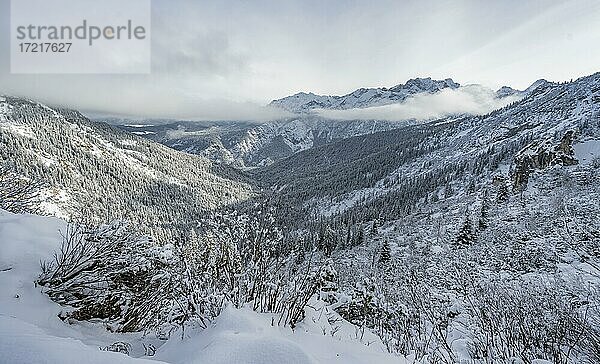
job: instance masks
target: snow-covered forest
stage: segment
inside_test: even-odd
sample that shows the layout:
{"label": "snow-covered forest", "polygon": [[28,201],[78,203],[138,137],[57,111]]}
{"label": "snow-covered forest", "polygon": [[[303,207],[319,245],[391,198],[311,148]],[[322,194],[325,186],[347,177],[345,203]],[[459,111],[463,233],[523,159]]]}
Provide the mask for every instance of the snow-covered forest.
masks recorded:
{"label": "snow-covered forest", "polygon": [[[0,97],[0,362],[18,362],[319,363],[557,363],[600,363],[600,77],[599,73],[566,83],[538,82],[523,92],[511,91],[516,100],[485,115],[456,115],[424,121],[411,120],[395,125],[373,121],[349,122],[355,129],[331,128],[319,138],[314,133],[330,121],[321,117],[300,115],[266,126],[235,130],[245,135],[245,148],[261,152],[234,155],[241,163],[225,163],[206,157],[226,139],[189,138],[181,152],[166,146],[170,142],[87,119],[81,113],[15,97]],[[273,151],[280,131],[294,129],[290,125],[307,127],[292,148],[286,133],[286,151]],[[458,89],[456,82],[428,80],[436,89],[413,91],[437,93],[441,84]],[[289,109],[308,112],[295,96]],[[271,158],[266,163],[250,163],[249,155]]]}

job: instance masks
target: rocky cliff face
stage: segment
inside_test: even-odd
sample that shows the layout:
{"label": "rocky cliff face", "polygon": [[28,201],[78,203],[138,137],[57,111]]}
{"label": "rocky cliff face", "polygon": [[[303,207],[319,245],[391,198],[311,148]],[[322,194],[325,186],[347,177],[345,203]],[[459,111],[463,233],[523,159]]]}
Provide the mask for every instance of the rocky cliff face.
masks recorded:
{"label": "rocky cliff face", "polygon": [[576,130],[569,130],[563,136],[558,145],[547,139],[532,143],[522,149],[515,155],[514,162],[514,168],[512,173],[514,190],[524,189],[527,185],[530,174],[535,170],[541,170],[554,165],[564,165],[562,166],[574,165],[578,163],[574,156],[573,144],[576,134]]}

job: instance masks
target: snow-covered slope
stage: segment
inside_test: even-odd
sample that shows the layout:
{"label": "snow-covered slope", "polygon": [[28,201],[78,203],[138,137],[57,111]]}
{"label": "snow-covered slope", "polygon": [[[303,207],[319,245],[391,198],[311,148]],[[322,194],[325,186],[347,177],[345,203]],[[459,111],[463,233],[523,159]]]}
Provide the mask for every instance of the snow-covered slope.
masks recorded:
{"label": "snow-covered slope", "polygon": [[249,309],[235,309],[228,306],[217,319],[214,326],[183,341],[172,339],[160,348],[155,358],[171,362],[197,364],[205,363],[224,364],[234,363],[239,364],[273,364],[288,363],[292,364],[343,363],[351,364],[356,363],[405,363],[404,358],[388,354],[377,337],[368,332],[361,342],[357,337],[356,328],[345,321],[340,321],[335,329],[328,320],[340,320],[339,314],[312,301],[318,310],[309,308],[305,320],[293,331],[289,329],[271,325],[271,315],[256,313]]}
{"label": "snow-covered slope", "polygon": [[[168,341],[162,341],[138,334],[116,334],[108,332],[101,325],[79,322],[65,323],[57,317],[63,308],[49,299],[34,283],[40,272],[40,261],[50,259],[54,250],[58,249],[66,223],[60,219],[30,215],[18,215],[0,210],[0,363],[54,364],[97,363],[196,363],[277,364],[285,362],[291,364],[334,363],[404,363],[403,359],[387,353],[376,336],[368,333],[360,340],[353,325],[346,322],[339,322],[339,316],[314,300],[305,320],[293,331],[289,328],[273,326],[271,315],[259,314],[249,309],[226,308],[213,325],[206,330],[186,331],[183,335],[174,333]],[[99,350],[117,342],[127,343],[131,357],[124,354]],[[144,345],[158,348],[154,356],[145,356]],[[336,322],[335,327],[329,322]]]}
{"label": "snow-covered slope", "polygon": [[538,87],[544,87],[554,84],[544,79],[540,79],[532,83],[529,87],[524,90],[518,90],[508,86],[504,86],[497,90],[496,94],[498,98],[502,98],[515,95],[520,97],[524,97],[535,91]]}
{"label": "snow-covered slope", "polygon": [[90,363],[152,363],[147,360],[135,360],[121,354],[99,350],[99,347],[109,345],[116,341],[129,338],[118,337],[88,325],[67,325],[57,317],[62,308],[53,302],[41,292],[41,288],[34,285],[40,271],[40,261],[50,258],[54,250],[58,248],[61,240],[60,231],[64,231],[66,224],[62,220],[31,215],[16,215],[0,210],[0,363],[45,363],[49,364],[60,363],[67,364]]}
{"label": "snow-covered slope", "polygon": [[578,160],[580,164],[585,165],[596,163],[600,162],[600,139],[589,139],[578,143],[573,146],[576,160]]}
{"label": "snow-covered slope", "polygon": [[[511,354],[500,353],[492,360],[474,350],[474,343],[491,338],[521,334],[530,344],[538,334],[544,338],[538,348],[552,341],[547,339],[564,328],[572,330],[578,324],[564,324],[559,317],[565,317],[573,306],[584,320],[589,319],[589,339],[594,344],[600,336],[600,304],[597,293],[600,286],[600,270],[598,248],[600,244],[600,163],[594,165],[555,166],[535,172],[524,191],[502,197],[502,183],[506,182],[497,174],[470,184],[472,179],[454,182],[452,195],[420,200],[412,211],[398,219],[370,228],[369,243],[346,249],[340,249],[333,259],[339,263],[339,274],[349,281],[340,285],[350,289],[365,276],[377,281],[373,286],[387,296],[386,307],[400,307],[400,312],[418,312],[420,303],[412,298],[417,286],[434,293],[426,296],[423,316],[428,316],[438,301],[444,309],[439,317],[448,318],[444,340],[455,356],[451,363],[561,363],[547,348],[533,350],[527,345]],[[564,349],[562,357],[572,355],[568,363],[598,363],[598,356],[585,357],[588,349],[570,352]],[[581,160],[591,150],[596,150],[597,139],[575,145],[575,157]],[[389,244],[391,260],[380,264],[380,270],[373,273],[373,256],[381,256],[384,244]],[[493,333],[475,329],[478,315],[481,322],[502,322],[494,326]],[[472,240],[464,245],[459,239],[466,225],[472,233]],[[505,342],[500,339],[494,345],[503,346]],[[580,305],[569,306],[571,302],[584,302]],[[582,347],[586,346],[586,339],[579,341]],[[440,347],[432,344],[432,352]],[[409,341],[417,341],[413,336]]]}
{"label": "snow-covered slope", "polygon": [[224,167],[214,166],[208,159],[175,151],[159,144],[117,129],[103,123],[92,122],[75,111],[49,107],[39,103],[19,98],[5,97],[0,102],[0,163],[7,162],[14,172],[28,178],[40,179],[46,183],[43,208],[49,213],[68,217],[80,215],[83,210],[87,216],[101,220],[117,217],[150,224],[171,221],[185,222],[201,211],[235,203],[250,198],[253,188],[236,173]]}
{"label": "snow-covered slope", "polygon": [[303,115],[290,119],[273,121],[260,124],[244,122],[182,122],[154,125],[121,125],[120,128],[184,152],[203,156],[214,162],[227,164],[242,168],[268,165],[276,161],[307,149],[341,139],[399,128],[410,123],[411,121],[400,122],[368,120],[332,120],[313,115]]}

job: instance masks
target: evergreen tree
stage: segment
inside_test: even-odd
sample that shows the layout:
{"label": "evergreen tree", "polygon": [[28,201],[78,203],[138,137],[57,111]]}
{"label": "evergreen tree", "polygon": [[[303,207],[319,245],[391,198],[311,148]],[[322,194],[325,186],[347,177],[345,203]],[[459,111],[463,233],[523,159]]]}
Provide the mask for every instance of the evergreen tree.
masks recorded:
{"label": "evergreen tree", "polygon": [[504,202],[508,201],[509,193],[509,191],[507,185],[505,181],[502,181],[499,187],[497,195],[497,202]]}
{"label": "evergreen tree", "polygon": [[447,183],[444,189],[444,198],[447,199],[451,197],[454,193],[453,189],[452,188],[450,183]]}
{"label": "evergreen tree", "polygon": [[333,252],[337,246],[337,236],[335,231],[329,226],[327,226],[324,231],[321,241],[321,248],[325,256],[329,257]]}
{"label": "evergreen tree", "polygon": [[478,225],[480,230],[485,230],[488,226],[488,207],[489,209],[488,203],[489,205],[488,196],[488,192],[486,189],[483,194],[480,210],[479,221]]}
{"label": "evergreen tree", "polygon": [[387,239],[385,239],[379,250],[379,263],[384,263],[384,264],[390,261],[391,259],[391,250],[390,245]]}
{"label": "evergreen tree", "polygon": [[327,259],[319,273],[318,282],[320,293],[320,299],[331,304],[335,302],[336,298],[336,294],[338,290],[338,274],[334,267],[332,259]]}
{"label": "evergreen tree", "polygon": [[358,246],[364,243],[364,235],[363,228],[360,226],[359,226],[354,237],[354,246]]}
{"label": "evergreen tree", "polygon": [[353,291],[351,300],[346,304],[340,307],[338,310],[342,317],[355,325],[369,327],[373,327],[376,322],[381,319],[381,312],[380,307],[382,303],[376,292],[378,288],[373,280],[365,277],[361,282],[357,282]]}
{"label": "evergreen tree", "polygon": [[475,193],[476,189],[476,184],[475,179],[471,179],[467,187],[467,190],[469,194]]}
{"label": "evergreen tree", "polygon": [[460,247],[465,247],[470,245],[474,243],[476,239],[471,221],[467,212],[467,215],[464,220],[463,224],[455,240],[455,244]]}
{"label": "evergreen tree", "polygon": [[344,247],[348,247],[352,246],[352,240],[353,236],[350,225],[348,225],[347,228],[345,243]]}
{"label": "evergreen tree", "polygon": [[379,220],[375,219],[372,224],[370,234],[372,237],[378,234],[378,221]]}

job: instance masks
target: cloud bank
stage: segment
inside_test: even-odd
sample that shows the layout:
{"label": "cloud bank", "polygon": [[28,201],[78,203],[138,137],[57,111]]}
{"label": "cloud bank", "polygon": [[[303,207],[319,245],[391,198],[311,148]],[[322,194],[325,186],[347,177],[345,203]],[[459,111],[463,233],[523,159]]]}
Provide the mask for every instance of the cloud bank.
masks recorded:
{"label": "cloud bank", "polygon": [[455,89],[446,89],[434,94],[423,93],[411,97],[400,103],[374,107],[344,110],[328,110],[320,109],[315,111],[322,117],[341,120],[377,120],[396,121],[413,119],[420,120],[428,120],[440,118],[451,115],[461,114],[478,115],[485,114],[518,100],[519,96],[509,96],[501,99],[497,98],[494,91],[480,85],[470,85]]}
{"label": "cloud bank", "polygon": [[[600,48],[592,46],[600,37],[600,0],[478,1],[416,1],[376,0],[368,2],[337,0],[244,1],[238,0],[152,0],[152,73],[148,75],[112,75],[10,74],[10,0],[0,1],[0,93],[24,96],[83,110],[155,117],[214,119],[264,119],[272,112],[256,106],[302,91],[333,95],[346,94],[361,87],[391,86],[415,77],[452,78],[463,83],[481,83],[494,89],[504,85],[522,89],[538,78],[563,81],[597,72]],[[387,115],[394,118],[394,107],[388,107]],[[214,103],[210,100],[228,100]]]}
{"label": "cloud bank", "polygon": [[141,99],[135,98],[126,99],[127,103],[112,103],[111,108],[112,113],[107,113],[102,110],[83,109],[84,114],[90,115],[96,118],[101,117],[113,117],[130,119],[151,119],[209,121],[239,121],[262,122],[281,119],[292,116],[289,112],[280,109],[249,102],[235,102],[230,100],[220,99],[207,100],[199,99],[161,98],[155,100],[146,97]]}
{"label": "cloud bank", "polygon": [[[0,95],[20,96],[33,99],[51,105],[77,109],[87,115],[99,115],[109,117],[140,119],[158,119],[212,121],[246,121],[261,122],[275,120],[291,116],[287,111],[265,106],[257,102],[247,101],[237,101],[210,95],[189,95],[177,86],[167,88],[148,82],[141,81],[129,83],[114,91],[110,88],[108,79],[93,82],[90,76],[89,80],[72,80],[74,86],[54,93],[55,86],[33,82],[23,85],[20,89],[12,88],[0,89]],[[79,92],[86,83],[89,89],[96,92]],[[61,84],[58,76],[49,75],[55,79],[57,85]]]}

